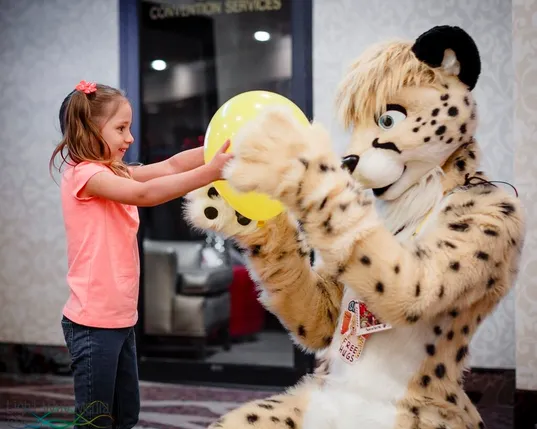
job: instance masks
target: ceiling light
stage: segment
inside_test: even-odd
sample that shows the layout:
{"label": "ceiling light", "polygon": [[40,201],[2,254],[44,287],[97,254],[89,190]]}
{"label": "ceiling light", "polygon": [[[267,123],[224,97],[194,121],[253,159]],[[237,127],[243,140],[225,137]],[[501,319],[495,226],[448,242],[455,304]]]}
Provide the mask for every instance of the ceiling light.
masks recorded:
{"label": "ceiling light", "polygon": [[165,61],[161,60],[154,60],[153,62],[152,60],[151,66],[154,70],[161,71],[166,69],[167,65]]}
{"label": "ceiling light", "polygon": [[254,37],[257,41],[261,42],[265,42],[269,40],[270,40],[270,33],[269,33],[265,31],[257,31],[254,33]]}

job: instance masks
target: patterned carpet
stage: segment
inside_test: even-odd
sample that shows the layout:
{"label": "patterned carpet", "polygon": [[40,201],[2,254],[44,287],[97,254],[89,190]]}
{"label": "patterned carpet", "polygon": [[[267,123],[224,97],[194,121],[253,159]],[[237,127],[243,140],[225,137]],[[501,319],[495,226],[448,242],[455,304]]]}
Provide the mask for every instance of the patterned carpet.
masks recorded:
{"label": "patterned carpet", "polygon": [[[202,429],[226,412],[251,399],[264,397],[275,392],[175,385],[141,382],[141,409],[140,420],[136,428],[153,429]],[[72,421],[73,389],[71,378],[52,376],[19,376],[15,377],[0,377],[0,429],[60,428],[73,427],[64,423]],[[38,423],[38,419],[47,413],[51,413],[46,417],[50,420],[65,422],[52,426]]]}
{"label": "patterned carpet", "polygon": [[[141,382],[141,409],[140,420],[136,428],[153,429],[203,429],[220,416],[248,400],[264,398],[275,391],[221,388]],[[0,375],[0,429],[61,428],[71,428],[64,423],[72,421],[73,391],[72,379],[67,377],[44,375]],[[471,399],[477,404],[488,429],[507,429],[513,427],[514,374],[474,374],[467,378],[466,383]],[[48,413],[47,419],[63,420],[63,424],[51,425],[39,424],[38,419]]]}

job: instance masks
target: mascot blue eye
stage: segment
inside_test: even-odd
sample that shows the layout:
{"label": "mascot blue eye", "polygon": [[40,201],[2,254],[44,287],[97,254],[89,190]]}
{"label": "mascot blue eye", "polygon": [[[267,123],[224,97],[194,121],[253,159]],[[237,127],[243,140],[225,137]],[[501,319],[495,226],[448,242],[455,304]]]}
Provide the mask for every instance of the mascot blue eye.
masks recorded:
{"label": "mascot blue eye", "polygon": [[378,126],[383,129],[386,130],[392,129],[396,124],[406,119],[406,114],[398,110],[389,110],[381,116],[378,121]]}

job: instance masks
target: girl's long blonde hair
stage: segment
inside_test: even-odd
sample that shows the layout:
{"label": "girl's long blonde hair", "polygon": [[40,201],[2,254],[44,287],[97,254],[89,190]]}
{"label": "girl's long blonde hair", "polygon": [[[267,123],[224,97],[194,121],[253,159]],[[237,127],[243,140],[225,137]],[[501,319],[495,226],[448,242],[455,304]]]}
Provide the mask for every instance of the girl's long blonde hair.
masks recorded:
{"label": "girl's long blonde hair", "polygon": [[[81,162],[85,161],[101,163],[107,166],[117,175],[130,178],[130,173],[126,164],[121,161],[113,160],[109,148],[100,131],[102,127],[116,112],[122,102],[127,100],[123,92],[115,88],[106,85],[96,84],[96,91],[87,94],[79,90],[75,90],[65,98],[60,109],[59,118],[63,138],[55,148],[49,162],[49,168],[51,175],[53,167],[61,171],[62,164],[76,165]],[[61,156],[62,162],[56,168],[55,159],[57,155]]]}

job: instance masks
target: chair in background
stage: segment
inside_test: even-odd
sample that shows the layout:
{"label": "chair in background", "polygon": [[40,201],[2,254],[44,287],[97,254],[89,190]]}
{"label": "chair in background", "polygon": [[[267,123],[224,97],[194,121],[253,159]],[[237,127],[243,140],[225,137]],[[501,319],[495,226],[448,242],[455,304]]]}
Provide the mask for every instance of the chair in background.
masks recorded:
{"label": "chair in background", "polygon": [[[206,355],[207,339],[218,334],[223,340],[223,349],[228,350],[230,346],[229,334],[230,318],[230,287],[233,281],[233,268],[224,244],[212,235],[205,241],[182,241],[144,240],[144,333],[168,343],[170,339],[181,339],[196,343],[198,351],[203,359]],[[177,341],[172,342],[177,347]]]}

